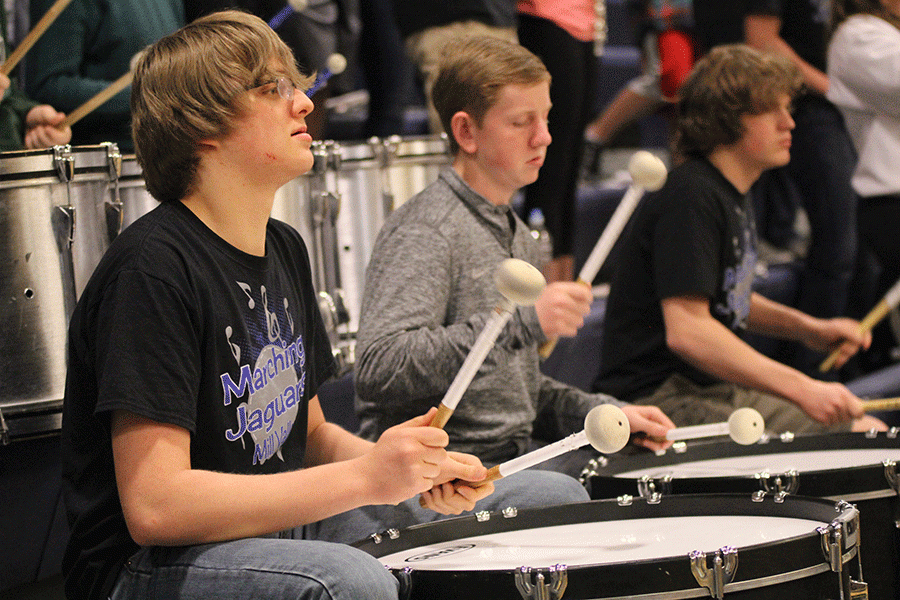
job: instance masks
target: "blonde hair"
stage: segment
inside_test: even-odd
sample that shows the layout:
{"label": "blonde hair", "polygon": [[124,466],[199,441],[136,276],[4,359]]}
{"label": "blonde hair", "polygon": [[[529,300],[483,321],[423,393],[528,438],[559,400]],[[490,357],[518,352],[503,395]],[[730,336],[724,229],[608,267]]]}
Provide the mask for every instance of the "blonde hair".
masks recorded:
{"label": "blonde hair", "polygon": [[707,156],[718,146],[734,143],[744,134],[743,115],[756,115],[774,109],[785,94],[793,98],[802,87],[802,76],[796,66],[786,58],[761,52],[742,44],[717,46],[696,64],[679,92],[675,138],[676,151],[682,156]]}
{"label": "blonde hair", "polygon": [[[466,112],[480,125],[485,114],[496,102],[503,87],[512,84],[529,85],[551,80],[550,75],[543,63],[537,56],[518,44],[490,36],[473,36],[463,39],[458,43],[450,43],[444,48],[441,58],[439,73],[432,90],[432,101],[446,132],[452,132],[451,121],[454,114],[461,111]],[[456,141],[450,134],[450,149],[454,154],[460,149]]]}
{"label": "blonde hair", "polygon": [[200,141],[228,135],[245,107],[241,100],[246,91],[281,76],[273,70],[280,64],[286,76],[303,90],[310,85],[310,78],[300,75],[291,50],[264,21],[246,12],[230,10],[215,13],[202,17],[154,43],[142,55],[135,66],[131,97],[132,131],[138,162],[142,167],[148,192],[160,201],[180,200],[193,190],[199,161],[198,146]]}

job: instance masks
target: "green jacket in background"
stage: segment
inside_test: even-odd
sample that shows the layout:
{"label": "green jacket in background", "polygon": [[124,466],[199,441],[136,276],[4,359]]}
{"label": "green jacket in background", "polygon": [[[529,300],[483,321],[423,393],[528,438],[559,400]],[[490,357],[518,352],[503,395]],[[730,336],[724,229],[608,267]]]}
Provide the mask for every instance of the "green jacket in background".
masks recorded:
{"label": "green jacket in background", "polygon": [[[38,103],[27,98],[17,85],[14,76],[12,83],[0,101],[0,152],[19,149],[23,147],[24,128],[26,115]],[[4,5],[0,1],[0,44],[0,63],[4,62],[11,49],[6,42],[6,18]]]}

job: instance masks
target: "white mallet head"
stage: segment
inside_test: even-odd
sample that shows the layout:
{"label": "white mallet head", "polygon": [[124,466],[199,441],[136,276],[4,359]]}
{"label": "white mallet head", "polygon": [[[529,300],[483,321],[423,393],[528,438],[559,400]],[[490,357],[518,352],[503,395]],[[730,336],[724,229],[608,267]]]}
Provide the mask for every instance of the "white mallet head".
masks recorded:
{"label": "white mallet head", "polygon": [[611,454],[619,451],[627,445],[630,435],[630,423],[625,413],[619,408],[611,404],[604,404],[595,407],[589,411],[585,419],[585,434],[590,444],[598,451],[604,454]]}
{"label": "white mallet head", "polygon": [[308,4],[308,0],[288,0],[288,4],[297,12],[301,12],[307,8]]}
{"label": "white mallet head", "polygon": [[347,68],[347,59],[341,53],[333,53],[326,59],[326,66],[332,75],[339,75]]}
{"label": "white mallet head", "polygon": [[518,259],[510,258],[503,261],[496,269],[494,273],[495,284],[502,295],[511,302],[517,305],[526,306],[533,305],[542,292],[546,284],[546,280],[540,271],[528,262]]}
{"label": "white mallet head", "polygon": [[748,407],[735,410],[728,418],[728,431],[731,438],[737,443],[743,445],[750,445],[755,443],[763,436],[765,425],[764,420],[759,412]]}
{"label": "white mallet head", "polygon": [[629,161],[628,170],[634,183],[641,186],[648,191],[656,191],[660,189],[665,182],[667,175],[667,170],[665,165],[662,160],[650,152],[643,150],[639,150],[633,154]]}

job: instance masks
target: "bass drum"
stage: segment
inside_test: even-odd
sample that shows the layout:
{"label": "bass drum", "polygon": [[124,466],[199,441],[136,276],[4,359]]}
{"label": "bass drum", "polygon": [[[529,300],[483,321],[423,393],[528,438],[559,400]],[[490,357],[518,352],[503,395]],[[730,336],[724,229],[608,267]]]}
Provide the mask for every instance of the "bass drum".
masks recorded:
{"label": "bass drum", "polygon": [[734,600],[789,598],[796,600],[865,598],[865,584],[858,580],[857,552],[860,533],[857,510],[849,504],[789,496],[779,503],[770,497],[753,500],[747,495],[688,495],[668,497],[657,503],[631,497],[500,513],[484,513],[386,532],[355,545],[376,557],[400,579],[401,597],[413,600],[507,600],[559,598],[623,600],[637,598],[664,600],[713,597]]}
{"label": "bass drum", "polygon": [[635,494],[648,498],[664,498],[684,494],[715,493],[769,494],[779,497],[797,494],[851,502],[858,506],[864,538],[860,550],[862,568],[872,599],[900,599],[900,486],[896,465],[900,458],[900,441],[897,428],[886,433],[847,433],[796,437],[789,435],[750,446],[740,445],[734,442],[699,442],[691,444],[679,443],[662,455],[645,454],[593,463],[585,470],[584,479],[592,498],[610,498],[625,494]]}
{"label": "bass drum", "polygon": [[122,215],[120,205],[109,198],[106,188],[119,177],[121,157],[114,143],[92,146],[58,146],[51,149],[0,153],[0,221],[4,230],[0,238],[0,258],[3,262],[2,281],[3,298],[0,331],[2,362],[2,382],[0,386],[0,438],[4,440],[59,431],[66,370],[65,348],[67,324],[76,301],[110,242],[120,232]]}

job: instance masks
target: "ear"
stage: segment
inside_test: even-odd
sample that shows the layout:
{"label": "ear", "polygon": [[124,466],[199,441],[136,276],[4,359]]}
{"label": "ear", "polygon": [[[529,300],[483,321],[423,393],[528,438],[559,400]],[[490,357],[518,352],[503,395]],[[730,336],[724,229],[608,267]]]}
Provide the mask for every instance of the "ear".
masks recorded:
{"label": "ear", "polygon": [[463,111],[459,111],[452,116],[450,124],[454,138],[459,145],[460,149],[468,154],[474,154],[477,149],[477,144],[475,140],[475,133],[477,125],[472,117],[467,113]]}

